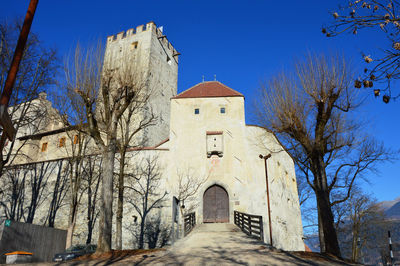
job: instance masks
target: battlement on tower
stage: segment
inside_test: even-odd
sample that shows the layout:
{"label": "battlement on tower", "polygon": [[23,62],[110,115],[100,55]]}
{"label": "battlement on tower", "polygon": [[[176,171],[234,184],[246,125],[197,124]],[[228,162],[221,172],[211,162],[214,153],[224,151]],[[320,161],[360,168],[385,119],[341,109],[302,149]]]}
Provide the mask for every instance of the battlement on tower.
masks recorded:
{"label": "battlement on tower", "polygon": [[150,31],[157,35],[157,37],[163,45],[166,48],[171,52],[174,57],[176,57],[180,55],[180,53],[173,47],[172,43],[168,41],[167,36],[163,34],[163,32],[158,28],[157,27],[155,23],[151,21],[151,22],[148,23],[144,25],[140,25],[135,28],[137,29],[132,28],[114,35],[111,35],[107,37],[107,44],[121,40],[127,38],[139,35],[140,34],[146,32],[146,33]]}

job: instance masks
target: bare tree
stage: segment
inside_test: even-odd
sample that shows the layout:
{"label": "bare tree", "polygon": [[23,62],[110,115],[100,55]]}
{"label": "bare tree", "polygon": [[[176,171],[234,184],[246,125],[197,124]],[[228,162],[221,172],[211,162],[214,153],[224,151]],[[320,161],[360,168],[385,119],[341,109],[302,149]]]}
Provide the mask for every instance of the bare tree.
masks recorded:
{"label": "bare tree", "polygon": [[69,185],[68,178],[70,169],[67,166],[66,168],[63,160],[59,160],[55,162],[57,170],[57,173],[53,188],[52,188],[50,204],[46,220],[49,227],[54,227],[55,220],[57,215],[58,211],[64,203],[64,200],[67,194],[69,189]]}
{"label": "bare tree", "polygon": [[100,47],[90,49],[85,52],[78,45],[76,49],[74,57],[71,58],[66,65],[66,77],[67,83],[65,88],[68,94],[71,98],[71,109],[84,115],[86,125],[80,129],[92,138],[103,157],[101,196],[102,200],[99,227],[99,236],[97,253],[111,251],[112,227],[112,215],[114,161],[117,150],[117,144],[118,122],[124,113],[133,102],[142,101],[140,92],[146,84],[145,78],[146,73],[135,73],[130,67],[130,65],[122,65],[117,68],[112,68],[108,65],[103,66],[103,53]]}
{"label": "bare tree", "polygon": [[169,227],[165,224],[162,223],[161,215],[156,215],[158,216],[152,217],[146,221],[145,230],[146,241],[149,249],[153,249],[157,247],[162,247],[166,245],[167,244],[170,237],[171,232],[170,227]]}
{"label": "bare tree", "polygon": [[83,187],[83,191],[86,195],[87,205],[87,235],[86,244],[90,244],[92,241],[93,230],[97,220],[99,214],[99,210],[98,205],[99,195],[98,195],[101,178],[102,158],[98,155],[86,157],[86,166],[83,170],[83,180],[84,184]]}
{"label": "bare tree", "polygon": [[314,236],[318,229],[318,224],[317,209],[314,203],[314,196],[313,192],[311,188],[308,184],[305,177],[301,175],[301,171],[297,171],[299,174],[296,179],[297,181],[297,188],[303,224],[303,230],[305,235]]}
{"label": "bare tree", "polygon": [[[293,157],[298,168],[315,194],[318,210],[321,251],[333,254],[337,256],[341,255],[338,243],[331,205],[343,202],[349,198],[351,189],[357,178],[363,177],[366,172],[375,170],[376,165],[391,158],[392,154],[382,145],[368,136],[362,135],[360,121],[355,120],[354,111],[359,105],[355,94],[349,89],[352,77],[350,67],[343,57],[338,56],[308,55],[304,60],[297,63],[293,74],[282,74],[273,78],[266,86],[262,87],[257,114],[259,123],[272,130],[278,135],[288,151]],[[342,190],[345,197],[331,201],[331,194],[333,190]]]}
{"label": "bare tree", "polygon": [[349,209],[350,219],[352,231],[351,260],[358,263],[360,256],[360,251],[371,239],[371,235],[373,231],[369,230],[373,227],[370,226],[376,225],[384,220],[384,216],[383,211],[381,211],[375,201],[371,200],[370,196],[360,193],[355,192],[348,202],[349,204]]}
{"label": "bare tree", "polygon": [[[359,188],[355,187],[352,191],[349,199],[347,202],[335,205],[334,209],[339,211],[337,212],[341,214],[340,222],[338,222],[338,230],[341,241],[340,245],[343,251],[343,255],[349,258],[354,262],[358,262],[365,263],[361,259],[371,254],[374,257],[372,250],[378,250],[383,241],[386,245],[386,231],[391,227],[391,223],[387,220],[383,210],[373,197],[365,193]],[[361,254],[362,250],[365,250],[364,254]],[[375,252],[377,256],[379,252]]]}
{"label": "bare tree", "polygon": [[25,167],[17,167],[10,167],[6,170],[3,170],[3,178],[0,193],[2,195],[0,203],[4,210],[4,217],[11,220],[16,221],[23,221],[24,215],[25,192],[26,182],[28,178],[29,174],[29,169]]}
{"label": "bare tree", "polygon": [[[339,7],[337,11],[332,11],[333,21],[329,26],[323,27],[322,32],[329,37],[336,36],[342,33],[347,33],[357,34],[360,29],[371,28],[376,31],[380,31],[384,33],[388,42],[388,46],[374,52],[374,56],[370,56],[365,53],[362,54],[363,60],[368,65],[365,69],[363,78],[355,80],[355,87],[361,88],[362,84],[367,88],[372,87],[374,82],[383,82],[387,84],[381,87],[385,94],[383,97],[383,102],[388,103],[392,96],[391,91],[391,87],[392,81],[400,78],[400,65],[399,61],[400,55],[400,41],[399,37],[400,29],[400,18],[399,14],[400,2],[395,0],[352,0]],[[375,96],[379,96],[381,89],[378,88],[374,90]],[[397,93],[393,96],[398,97],[399,93]]]}
{"label": "bare tree", "polygon": [[[65,145],[65,151],[67,155],[67,162],[70,170],[69,175],[69,183],[70,187],[69,192],[69,202],[70,208],[68,220],[67,241],[65,246],[70,247],[72,243],[77,217],[79,208],[81,204],[81,200],[85,190],[88,188],[88,184],[83,184],[85,178],[90,180],[93,176],[87,176],[87,172],[91,173],[90,171],[92,167],[91,160],[94,160],[90,157],[91,155],[90,142],[90,138],[78,130],[75,129],[82,126],[82,122],[73,127],[75,130],[66,130],[65,132],[71,145]],[[61,116],[65,118],[67,116]]]}
{"label": "bare tree", "polygon": [[197,207],[199,203],[196,196],[198,191],[203,184],[207,181],[208,177],[209,176],[201,178],[190,168],[189,168],[184,171],[177,173],[178,177],[177,189],[178,193],[177,198],[181,204],[181,210],[182,214],[190,212]]}
{"label": "bare tree", "polygon": [[[57,72],[58,66],[58,61],[55,50],[44,47],[42,43],[34,33],[31,33],[27,42],[16,80],[13,90],[9,105],[9,111],[17,136],[33,134],[41,130],[45,126],[44,115],[47,111],[45,104],[34,100],[38,95],[39,92],[45,90],[49,85],[54,83],[54,77]],[[22,23],[16,21],[12,23],[2,23],[0,26],[0,86],[4,88],[4,84],[12,58]],[[7,165],[12,164],[15,158],[19,155],[23,157],[27,155],[21,153],[22,147],[27,143],[28,139],[20,140],[16,139],[7,145],[5,150],[1,152],[0,161],[0,172],[3,173],[2,169]]]}
{"label": "bare tree", "polygon": [[168,193],[160,191],[160,185],[161,177],[160,168],[157,162],[157,157],[152,158],[148,157],[141,162],[137,167],[135,177],[135,181],[131,179],[131,183],[125,187],[133,191],[134,197],[128,197],[127,201],[136,211],[140,217],[140,223],[138,241],[138,248],[143,250],[144,246],[146,224],[146,220],[150,212],[155,209],[159,209],[163,207],[163,204]]}
{"label": "bare tree", "polygon": [[116,249],[122,249],[122,229],[124,194],[124,183],[125,177],[130,175],[126,172],[127,160],[127,151],[130,150],[141,147],[148,141],[144,134],[140,134],[147,128],[155,124],[157,119],[153,112],[147,110],[147,103],[151,95],[150,91],[146,87],[142,86],[142,88],[136,91],[138,100],[132,102],[124,113],[120,118],[118,122],[119,130],[119,135],[117,143],[120,156],[119,157],[119,167],[117,189],[118,187],[118,194],[116,218]]}
{"label": "bare tree", "polygon": [[[88,173],[92,173],[94,165],[92,156],[98,152],[91,141],[91,137],[86,134],[83,129],[86,125],[86,114],[83,107],[75,103],[82,103],[80,96],[74,92],[67,89],[59,93],[55,92],[53,96],[56,108],[59,112],[58,119],[64,126],[64,144],[63,144],[66,160],[68,164],[69,172],[69,209],[68,226],[67,233],[66,248],[70,247],[72,244],[78,213],[84,191],[91,188],[92,176],[84,177]],[[91,239],[92,234],[90,230],[89,234]]]}
{"label": "bare tree", "polygon": [[303,206],[312,196],[312,190],[310,186],[308,185],[306,180],[305,177],[302,177],[298,176],[297,181],[297,189],[299,198],[299,202],[300,206]]}
{"label": "bare tree", "polygon": [[53,162],[40,162],[36,163],[13,166],[8,166],[3,169],[3,174],[4,178],[1,185],[4,189],[1,190],[2,197],[0,203],[5,210],[5,215],[9,220],[22,221],[29,223],[33,223],[37,209],[41,207],[49,195],[48,180],[56,168],[56,164]]}
{"label": "bare tree", "polygon": [[55,162],[40,162],[31,165],[31,173],[29,181],[29,188],[30,196],[29,203],[26,209],[27,215],[25,222],[29,223],[33,223],[37,208],[46,200],[47,196],[46,189],[48,185],[48,181],[50,177],[53,173],[56,167]]}

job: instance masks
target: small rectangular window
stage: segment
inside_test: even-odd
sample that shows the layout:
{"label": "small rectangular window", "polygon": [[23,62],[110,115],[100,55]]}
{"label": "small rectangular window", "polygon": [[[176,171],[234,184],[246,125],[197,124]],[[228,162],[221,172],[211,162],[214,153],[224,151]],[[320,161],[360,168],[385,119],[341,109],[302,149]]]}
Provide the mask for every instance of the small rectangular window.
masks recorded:
{"label": "small rectangular window", "polygon": [[47,151],[47,149],[48,143],[46,142],[41,144],[43,145],[42,146],[41,151],[43,152]]}
{"label": "small rectangular window", "polygon": [[131,50],[137,49],[138,45],[138,44],[137,40],[136,42],[131,43]]}
{"label": "small rectangular window", "polygon": [[66,139],[67,138],[63,137],[59,139],[59,147],[64,147],[65,145]]}
{"label": "small rectangular window", "polygon": [[225,107],[221,107],[220,109],[220,113],[224,114],[225,112]]}
{"label": "small rectangular window", "polygon": [[74,135],[73,145],[74,144],[78,144],[79,142],[79,140],[78,135]]}
{"label": "small rectangular window", "polygon": [[199,108],[195,108],[194,110],[194,114],[199,114]]}

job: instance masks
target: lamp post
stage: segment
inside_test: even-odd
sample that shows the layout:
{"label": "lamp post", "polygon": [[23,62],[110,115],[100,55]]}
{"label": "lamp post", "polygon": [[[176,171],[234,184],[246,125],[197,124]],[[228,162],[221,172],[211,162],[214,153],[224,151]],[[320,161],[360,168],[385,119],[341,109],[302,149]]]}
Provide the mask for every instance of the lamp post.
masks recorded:
{"label": "lamp post", "polygon": [[259,156],[259,158],[264,160],[265,166],[266,187],[267,193],[267,197],[268,213],[269,227],[270,245],[273,246],[272,235],[271,215],[270,207],[269,190],[268,172],[267,163],[267,158],[268,160],[271,156],[271,154],[265,155],[264,157],[261,153]]}

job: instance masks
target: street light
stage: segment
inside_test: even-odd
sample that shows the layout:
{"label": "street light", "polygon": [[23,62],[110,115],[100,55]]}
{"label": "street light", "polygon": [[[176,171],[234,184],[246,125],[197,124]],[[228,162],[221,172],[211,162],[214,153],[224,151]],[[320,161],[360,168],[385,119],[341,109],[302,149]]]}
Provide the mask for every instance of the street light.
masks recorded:
{"label": "street light", "polygon": [[271,215],[270,211],[270,207],[269,190],[268,174],[267,163],[267,158],[268,160],[271,156],[271,154],[265,155],[264,157],[261,153],[259,156],[259,158],[264,160],[265,166],[266,185],[267,195],[268,214],[269,224],[269,231],[270,241],[270,245],[273,246],[272,235]]}

